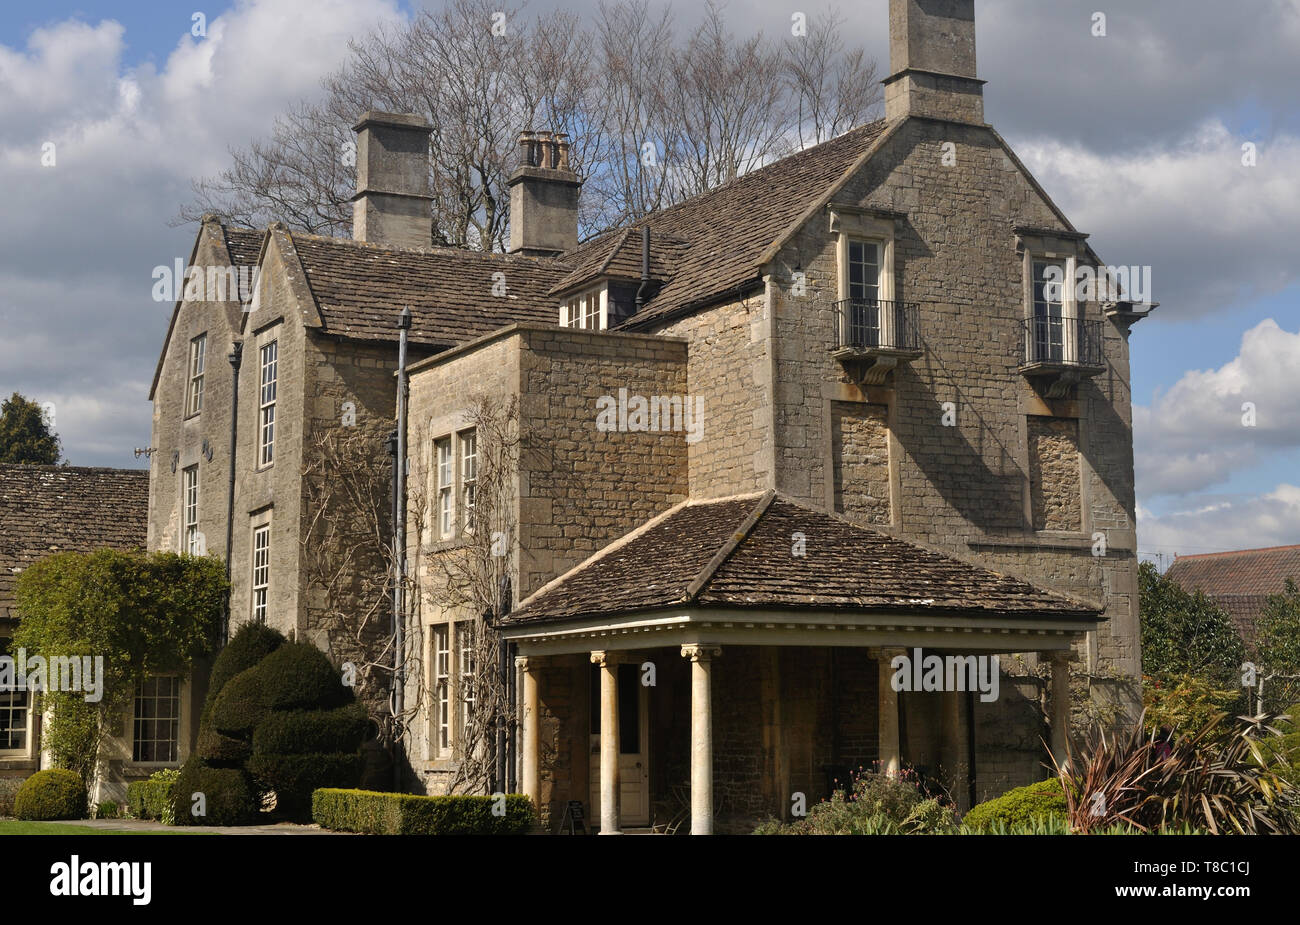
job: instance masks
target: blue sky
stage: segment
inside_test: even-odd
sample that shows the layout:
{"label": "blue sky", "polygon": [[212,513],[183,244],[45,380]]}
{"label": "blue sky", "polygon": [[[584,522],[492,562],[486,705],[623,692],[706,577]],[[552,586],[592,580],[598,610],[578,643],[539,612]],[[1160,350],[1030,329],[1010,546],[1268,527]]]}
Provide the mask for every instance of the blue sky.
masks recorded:
{"label": "blue sky", "polygon": [[[1109,11],[1105,37],[1091,30],[1098,0],[977,0],[979,69],[986,85],[986,115],[1107,262],[1151,266],[1158,312],[1132,329],[1140,545],[1145,552],[1188,552],[1300,542],[1300,247],[1300,0],[1243,0],[1230,6],[1205,0],[1148,0]],[[193,177],[216,174],[228,161],[227,149],[265,137],[277,112],[318,92],[320,78],[344,60],[348,39],[411,16],[412,4],[395,0],[241,0],[237,3],[53,2],[6,6],[0,14],[0,184],[8,196],[0,224],[0,389],[54,402],[67,456],[73,464],[135,466],[131,449],[149,443],[148,389],[167,312],[149,299],[150,268],[188,254],[195,229],[173,224]],[[847,42],[861,44],[888,73],[886,0],[842,4]],[[820,11],[820,4],[732,0],[726,12],[736,31],[783,31],[793,10]],[[563,6],[589,17],[596,0],[534,0],[534,11]],[[59,169],[42,172],[36,163],[43,140],[58,141]],[[697,4],[675,4],[674,28],[691,29]],[[196,8],[207,16],[208,36],[189,35]],[[1257,405],[1257,427],[1241,427],[1241,404]],[[1255,167],[1240,163],[1244,142],[1258,146]]]}

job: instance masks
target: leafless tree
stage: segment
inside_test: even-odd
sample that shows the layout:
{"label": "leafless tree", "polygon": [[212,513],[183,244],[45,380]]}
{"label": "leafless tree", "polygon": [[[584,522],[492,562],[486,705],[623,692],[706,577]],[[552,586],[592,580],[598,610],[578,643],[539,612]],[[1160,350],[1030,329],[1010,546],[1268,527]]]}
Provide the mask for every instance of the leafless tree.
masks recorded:
{"label": "leafless tree", "polygon": [[603,1],[589,27],[566,10],[526,16],[523,6],[494,0],[449,0],[439,9],[418,13],[408,25],[377,30],[353,42],[347,63],[325,80],[321,101],[300,103],[276,121],[269,138],[231,152],[231,165],[217,176],[196,180],[193,200],[180,211],[178,221],[193,221],[207,211],[239,224],[259,226],[274,218],[313,234],[348,235],[356,164],[352,125],[360,113],[372,109],[421,113],[431,121],[431,243],[488,250],[504,250],[508,231],[508,177],[517,162],[520,129],[567,131],[573,140],[570,162],[583,182],[579,229],[584,237],[624,225],[647,213],[707,190],[790,150],[827,139],[865,120],[879,101],[874,65],[842,39],[843,18],[832,10],[810,17],[807,36],[793,36],[780,45],[761,36],[738,38],[725,28],[723,7],[711,2],[701,27],[680,42],[674,34],[672,10],[641,0]]}

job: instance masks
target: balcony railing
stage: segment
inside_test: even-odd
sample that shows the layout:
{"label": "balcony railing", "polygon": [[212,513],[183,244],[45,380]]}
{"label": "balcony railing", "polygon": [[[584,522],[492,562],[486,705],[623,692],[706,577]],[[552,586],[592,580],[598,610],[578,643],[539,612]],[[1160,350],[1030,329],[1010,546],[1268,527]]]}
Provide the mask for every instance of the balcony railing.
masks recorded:
{"label": "balcony railing", "polygon": [[919,303],[869,299],[846,299],[835,303],[836,322],[834,350],[920,352]]}
{"label": "balcony railing", "polygon": [[1073,318],[1037,316],[1022,322],[1025,350],[1023,368],[1054,368],[1075,367],[1087,369],[1100,368],[1104,366],[1102,349],[1103,335],[1102,322]]}

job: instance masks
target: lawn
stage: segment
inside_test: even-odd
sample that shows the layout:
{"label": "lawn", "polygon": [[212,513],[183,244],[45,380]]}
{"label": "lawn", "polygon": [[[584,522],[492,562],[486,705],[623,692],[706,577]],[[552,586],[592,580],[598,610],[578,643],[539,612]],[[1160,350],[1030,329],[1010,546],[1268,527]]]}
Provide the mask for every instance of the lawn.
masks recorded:
{"label": "lawn", "polygon": [[47,822],[36,822],[12,820],[0,820],[0,836],[7,835],[115,835],[119,834],[138,835],[167,834],[194,834],[194,833],[153,830],[108,829],[95,827]]}

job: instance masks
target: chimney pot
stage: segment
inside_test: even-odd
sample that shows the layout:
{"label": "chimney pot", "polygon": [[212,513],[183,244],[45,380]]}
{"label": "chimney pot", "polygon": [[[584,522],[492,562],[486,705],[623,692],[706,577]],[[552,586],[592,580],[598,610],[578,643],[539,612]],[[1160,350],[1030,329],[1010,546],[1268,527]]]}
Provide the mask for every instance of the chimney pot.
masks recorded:
{"label": "chimney pot", "polygon": [[545,130],[520,132],[519,143],[523,149],[520,164],[509,180],[511,194],[510,217],[510,252],[534,256],[554,256],[577,246],[577,207],[581,184],[570,165],[568,134]]}

